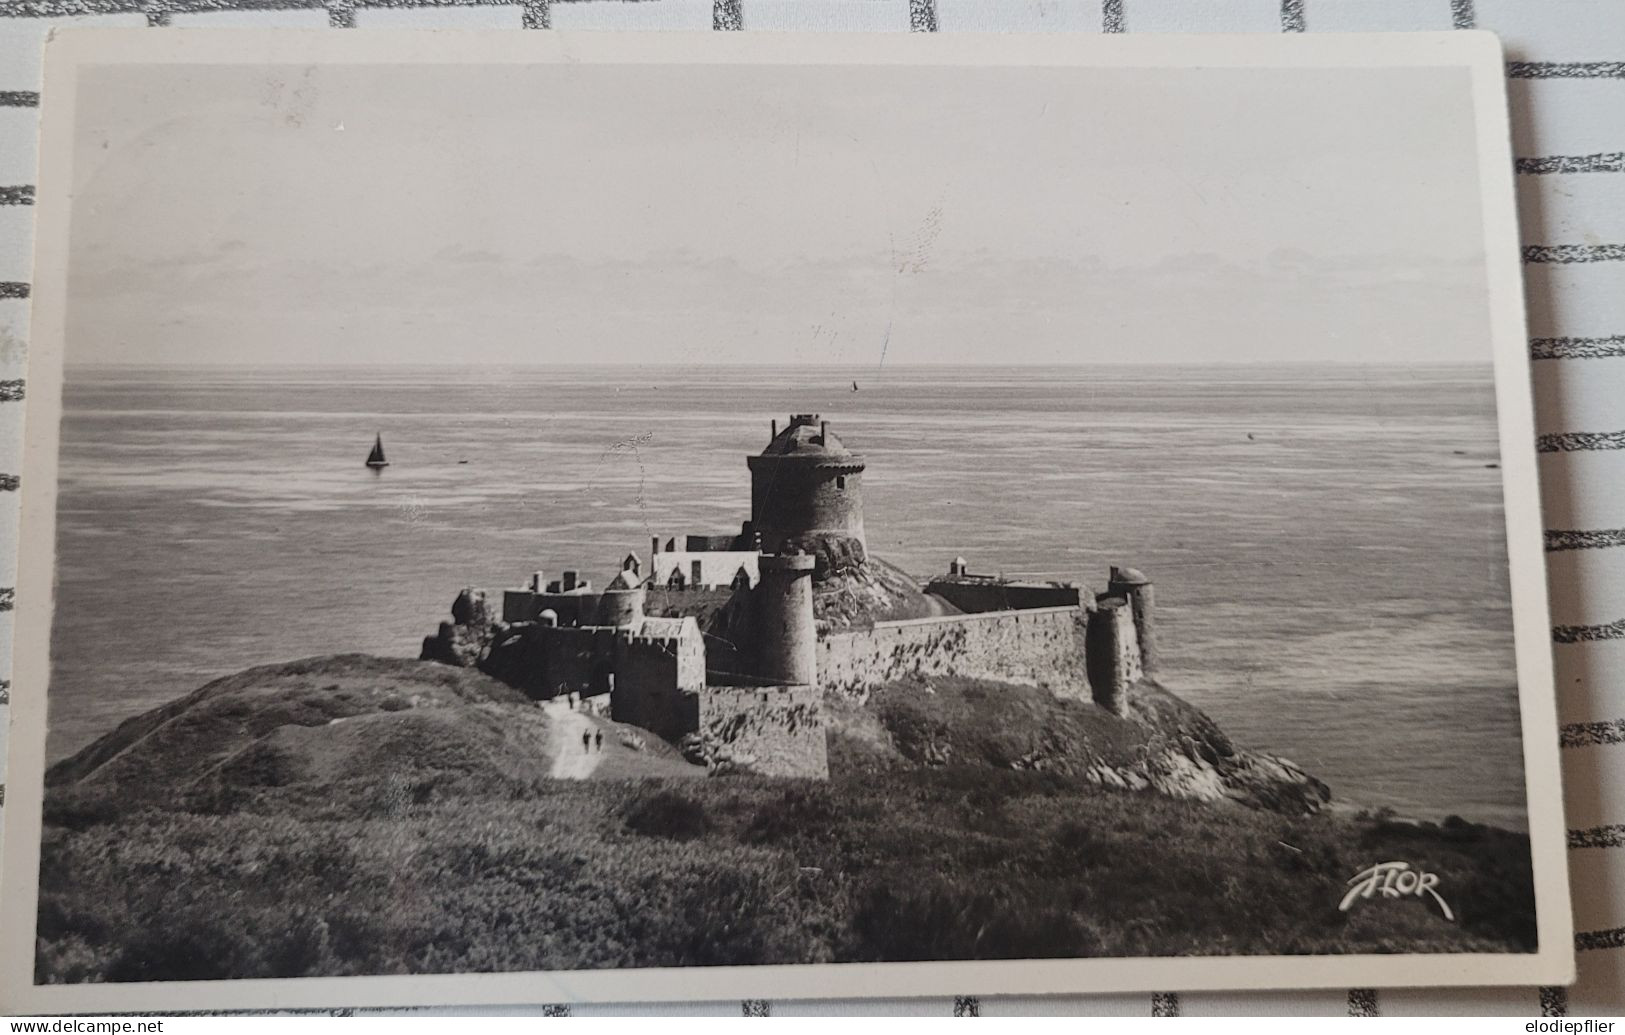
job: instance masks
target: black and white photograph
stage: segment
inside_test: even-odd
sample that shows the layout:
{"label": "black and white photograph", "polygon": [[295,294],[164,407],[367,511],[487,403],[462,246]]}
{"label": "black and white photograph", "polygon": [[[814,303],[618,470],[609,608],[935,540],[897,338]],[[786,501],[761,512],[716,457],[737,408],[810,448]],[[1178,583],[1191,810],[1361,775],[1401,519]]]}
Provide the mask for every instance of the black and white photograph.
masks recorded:
{"label": "black and white photograph", "polygon": [[513,1001],[510,985],[458,986],[463,975],[545,975],[560,998],[679,999],[778,982],[788,995],[1022,991],[1562,982],[1572,970],[1548,625],[1499,51],[1487,34],[1200,41],[555,35],[526,39],[380,32],[368,39],[205,32],[63,33],[48,50],[39,253],[14,713],[5,838],[7,992],[44,1004],[216,1005]]}

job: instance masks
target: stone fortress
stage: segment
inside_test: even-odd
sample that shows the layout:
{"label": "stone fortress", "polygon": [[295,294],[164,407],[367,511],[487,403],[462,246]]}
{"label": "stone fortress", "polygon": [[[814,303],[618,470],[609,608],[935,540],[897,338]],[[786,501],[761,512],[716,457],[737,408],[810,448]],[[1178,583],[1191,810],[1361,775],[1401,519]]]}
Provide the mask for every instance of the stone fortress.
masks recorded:
{"label": "stone fortress", "polygon": [[953,675],[1044,687],[1124,715],[1126,689],[1157,668],[1152,584],[1133,568],[1113,568],[1105,593],[1094,594],[1078,583],[1021,581],[971,572],[962,557],[924,586],[866,552],[862,498],[863,458],[846,447],[817,414],[798,414],[782,430],[774,420],[766,448],[746,460],[751,474],[751,513],[738,534],[653,537],[648,562],[631,553],[602,589],[569,570],[553,581],[537,571],[525,587],[503,591],[499,610],[484,589],[464,589],[455,600],[451,618],[423,644],[423,658],[479,668],[543,701],[569,693],[616,721],[648,729],[716,772],[827,777],[822,704],[827,693],[862,701],[872,689],[901,679]]}

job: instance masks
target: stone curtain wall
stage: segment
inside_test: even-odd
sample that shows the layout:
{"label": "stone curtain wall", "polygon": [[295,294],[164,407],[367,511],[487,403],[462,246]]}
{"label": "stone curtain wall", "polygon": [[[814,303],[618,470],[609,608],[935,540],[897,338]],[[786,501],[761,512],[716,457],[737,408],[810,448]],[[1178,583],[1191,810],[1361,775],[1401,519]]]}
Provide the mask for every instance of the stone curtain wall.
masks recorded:
{"label": "stone curtain wall", "polygon": [[479,667],[488,674],[522,690],[536,699],[548,699],[567,692],[589,694],[607,689],[607,677],[614,655],[615,630],[598,628],[522,626],[497,641]]}
{"label": "stone curtain wall", "polygon": [[877,686],[910,676],[956,675],[1034,685],[1074,697],[1088,698],[1089,686],[1085,663],[1085,612],[1079,607],[1054,607],[1030,610],[994,612],[877,623],[872,629],[828,635],[818,642],[818,679],[824,690],[861,698]]}
{"label": "stone curtain wall", "polygon": [[616,670],[611,700],[611,715],[615,721],[643,727],[672,742],[696,728],[694,697],[705,685],[705,657],[702,639],[697,635],[679,638],[636,637],[619,641],[615,661]]}
{"label": "stone curtain wall", "polygon": [[820,690],[806,686],[774,686],[758,688],[708,687],[699,697],[699,734],[701,750],[710,769],[722,772],[747,772],[759,775],[827,779],[829,774]]}
{"label": "stone curtain wall", "polygon": [[691,726],[686,722],[679,689],[679,664],[676,652],[655,644],[628,644],[619,659],[620,664],[611,694],[611,716],[615,722],[636,725],[674,742]]}

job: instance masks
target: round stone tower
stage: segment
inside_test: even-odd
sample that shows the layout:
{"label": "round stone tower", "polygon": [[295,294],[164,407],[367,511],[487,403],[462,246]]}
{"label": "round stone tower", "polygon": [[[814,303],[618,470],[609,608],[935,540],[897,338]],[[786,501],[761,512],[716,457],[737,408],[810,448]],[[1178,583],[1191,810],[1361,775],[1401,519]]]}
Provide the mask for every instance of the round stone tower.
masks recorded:
{"label": "round stone tower", "polygon": [[630,626],[638,623],[643,619],[646,593],[642,587],[618,587],[613,582],[599,597],[595,615],[591,623],[602,626]]}
{"label": "round stone tower", "polygon": [[1107,594],[1123,597],[1131,606],[1141,660],[1143,674],[1152,675],[1158,670],[1158,652],[1155,628],[1155,608],[1152,582],[1139,570],[1128,567],[1111,567]]}
{"label": "round stone tower", "polygon": [[761,454],[747,458],[752,484],[752,532],[760,535],[762,551],[777,554],[788,540],[804,547],[806,538],[852,539],[865,548],[861,480],[865,465],[863,459],[846,448],[817,414],[796,414],[782,431],[774,421],[771,440]]}
{"label": "round stone tower", "polygon": [[814,619],[812,578],[816,560],[810,554],[762,556],[760,560],[760,580],[752,595],[757,649],[756,668],[758,676],[788,684],[816,685],[817,632]]}

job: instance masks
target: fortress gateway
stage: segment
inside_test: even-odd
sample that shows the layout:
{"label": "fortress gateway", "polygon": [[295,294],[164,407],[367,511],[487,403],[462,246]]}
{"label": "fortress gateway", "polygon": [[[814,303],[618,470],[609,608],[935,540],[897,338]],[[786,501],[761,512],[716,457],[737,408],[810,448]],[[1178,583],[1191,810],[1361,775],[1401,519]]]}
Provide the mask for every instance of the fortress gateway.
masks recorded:
{"label": "fortress gateway", "polygon": [[800,414],[781,430],[775,420],[767,447],[749,459],[752,512],[737,534],[653,538],[648,562],[631,553],[601,590],[570,569],[551,582],[537,571],[524,588],[506,590],[497,614],[484,590],[464,589],[453,605],[453,619],[424,641],[423,658],[480,669],[541,699],[576,693],[589,707],[657,734],[716,772],[745,771],[773,775],[828,776],[820,705],[828,693],[861,701],[874,688],[899,680],[954,675],[1038,686],[1124,714],[1127,688],[1156,668],[1152,585],[1134,568],[1113,568],[1106,592],[1097,595],[1073,582],[1024,582],[971,573],[963,557],[924,586],[866,551],[862,500],[863,458],[846,448],[817,414]]}

